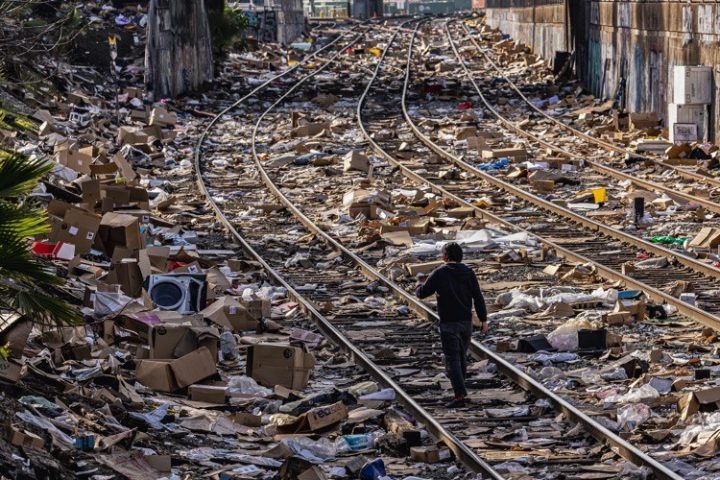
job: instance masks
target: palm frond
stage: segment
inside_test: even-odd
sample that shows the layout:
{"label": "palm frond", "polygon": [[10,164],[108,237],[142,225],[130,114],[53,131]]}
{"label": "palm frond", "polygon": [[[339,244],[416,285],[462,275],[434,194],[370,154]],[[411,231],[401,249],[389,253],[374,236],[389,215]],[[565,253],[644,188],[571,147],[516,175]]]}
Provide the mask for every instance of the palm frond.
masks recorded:
{"label": "palm frond", "polygon": [[15,238],[29,238],[49,232],[50,227],[46,210],[32,207],[26,204],[16,205],[9,202],[0,200],[0,244],[10,241]]}
{"label": "palm frond", "polygon": [[44,264],[40,259],[33,257],[29,250],[29,242],[22,238],[4,242],[0,246],[0,282],[8,282],[15,278],[18,281],[43,282],[49,284],[54,284],[59,281],[52,266]]}
{"label": "palm frond", "polygon": [[4,156],[0,156],[0,198],[5,198],[14,197],[28,193],[34,189],[41,178],[53,168],[53,164],[43,159],[38,159],[30,160],[19,154],[12,154]]}
{"label": "palm frond", "polygon": [[82,318],[76,310],[61,299],[51,297],[44,293],[37,291],[31,291],[10,287],[6,285],[0,285],[0,301],[17,312],[29,318],[36,324],[42,327],[55,327],[65,325],[77,325],[81,323]]}

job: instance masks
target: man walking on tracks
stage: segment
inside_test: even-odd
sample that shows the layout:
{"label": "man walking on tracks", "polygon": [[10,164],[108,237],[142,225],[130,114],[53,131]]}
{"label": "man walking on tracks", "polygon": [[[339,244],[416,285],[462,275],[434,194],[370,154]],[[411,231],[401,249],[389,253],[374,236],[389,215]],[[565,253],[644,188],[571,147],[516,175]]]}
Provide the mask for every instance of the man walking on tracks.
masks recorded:
{"label": "man walking on tracks", "polygon": [[451,242],[443,246],[441,258],[444,264],[433,271],[424,283],[419,283],[415,293],[420,298],[425,298],[435,293],[437,297],[437,304],[440,320],[439,329],[446,370],[454,391],[454,400],[448,404],[449,409],[464,407],[467,394],[465,383],[467,364],[467,351],[471,340],[472,328],[472,310],[473,304],[478,317],[482,324],[482,332],[486,333],[488,329],[487,313],[485,304],[476,275],[469,267],[462,263],[463,253],[462,248],[457,243]]}

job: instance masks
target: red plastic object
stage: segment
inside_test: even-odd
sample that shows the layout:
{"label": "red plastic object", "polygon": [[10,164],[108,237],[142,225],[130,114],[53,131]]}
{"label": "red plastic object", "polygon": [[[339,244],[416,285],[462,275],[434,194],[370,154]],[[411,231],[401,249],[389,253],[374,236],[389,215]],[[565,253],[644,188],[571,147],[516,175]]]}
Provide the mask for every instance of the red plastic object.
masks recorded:
{"label": "red plastic object", "polygon": [[640,260],[644,260],[650,258],[650,255],[644,252],[638,252],[636,256],[637,259]]}
{"label": "red plastic object", "polygon": [[465,101],[467,102],[462,102],[458,104],[457,109],[460,110],[467,110],[472,108],[472,104],[473,103]]}
{"label": "red plastic object", "polygon": [[172,271],[176,269],[184,266],[188,264],[186,262],[178,261],[173,261],[168,264],[168,271]]}
{"label": "red plastic object", "polygon": [[49,258],[53,256],[57,243],[46,241],[34,241],[31,246],[31,251],[36,255]]}

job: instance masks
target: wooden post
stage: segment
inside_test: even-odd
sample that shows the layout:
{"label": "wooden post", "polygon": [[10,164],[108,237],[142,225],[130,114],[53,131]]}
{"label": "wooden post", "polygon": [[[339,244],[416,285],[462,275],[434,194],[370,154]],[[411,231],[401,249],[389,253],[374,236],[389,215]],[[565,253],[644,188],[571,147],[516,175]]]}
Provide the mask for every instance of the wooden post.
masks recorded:
{"label": "wooden post", "polygon": [[203,0],[150,0],[147,30],[147,40],[145,62],[145,83],[154,101],[166,97],[173,97],[196,90],[202,85],[213,79],[213,63],[210,32],[207,14]]}

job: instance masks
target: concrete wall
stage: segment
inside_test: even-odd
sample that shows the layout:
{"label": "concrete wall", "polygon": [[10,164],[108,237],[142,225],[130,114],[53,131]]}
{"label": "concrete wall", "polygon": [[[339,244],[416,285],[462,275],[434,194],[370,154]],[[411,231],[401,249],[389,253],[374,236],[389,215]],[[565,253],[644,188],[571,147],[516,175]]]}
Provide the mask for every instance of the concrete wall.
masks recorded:
{"label": "concrete wall", "polygon": [[[667,118],[667,103],[672,101],[672,66],[677,65],[720,65],[720,2],[706,1],[681,2],[677,1],[569,0],[565,3],[548,5],[545,0],[488,0],[487,10],[488,22],[532,46],[547,59],[552,59],[555,50],[576,49],[578,75],[589,90],[597,96],[612,97],[617,93],[622,77],[626,78],[626,107],[631,111],[655,111],[663,118]],[[720,113],[716,99],[711,109],[711,135],[718,130]],[[569,36],[564,44],[561,33],[566,16],[570,18]],[[720,85],[720,68],[715,67],[715,85]],[[720,140],[720,133],[713,137]]]}

